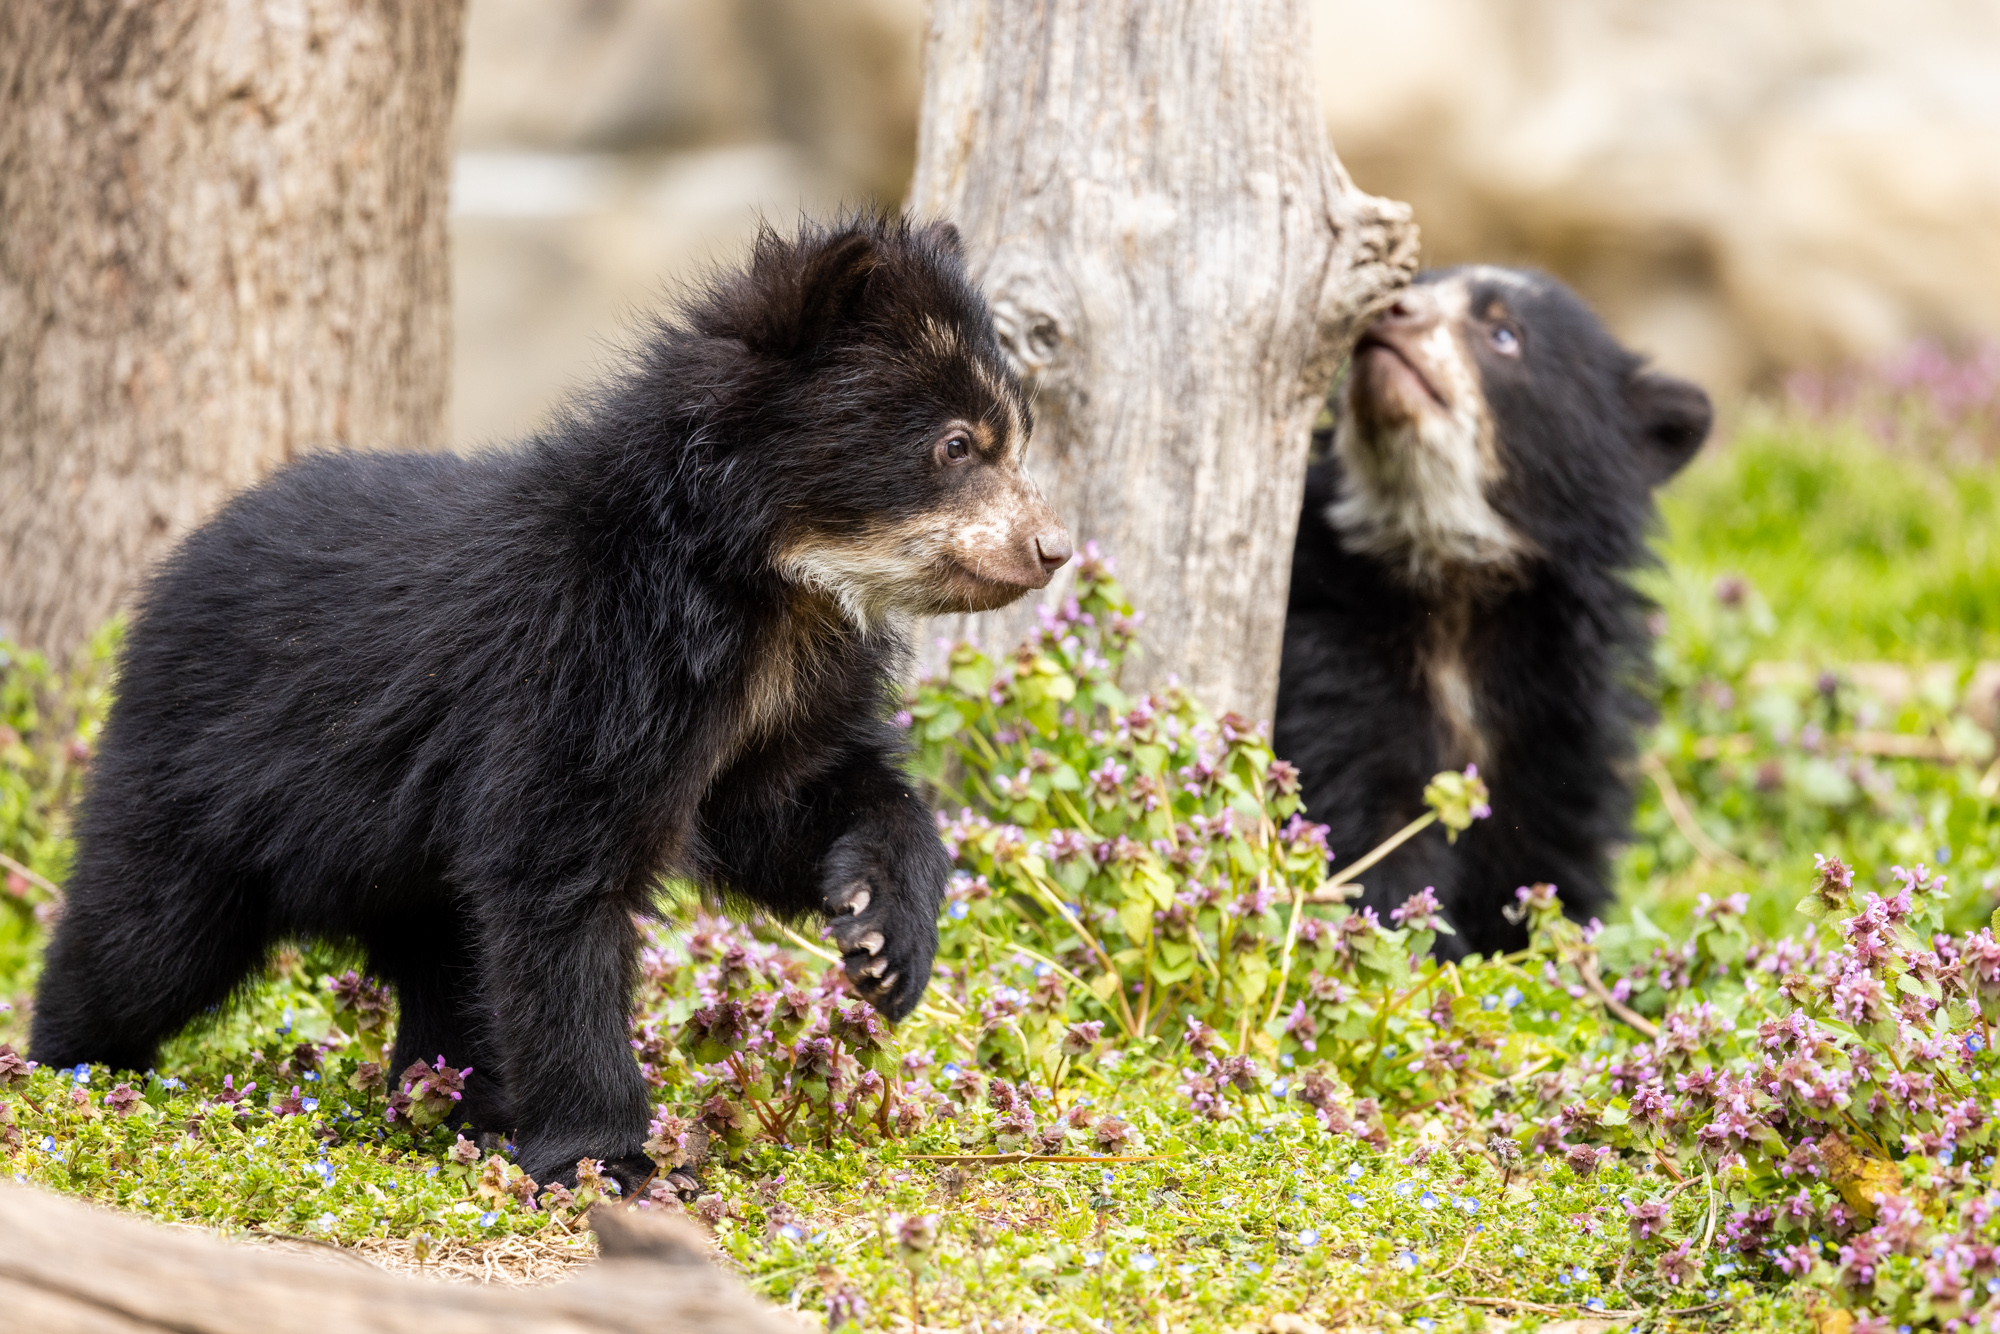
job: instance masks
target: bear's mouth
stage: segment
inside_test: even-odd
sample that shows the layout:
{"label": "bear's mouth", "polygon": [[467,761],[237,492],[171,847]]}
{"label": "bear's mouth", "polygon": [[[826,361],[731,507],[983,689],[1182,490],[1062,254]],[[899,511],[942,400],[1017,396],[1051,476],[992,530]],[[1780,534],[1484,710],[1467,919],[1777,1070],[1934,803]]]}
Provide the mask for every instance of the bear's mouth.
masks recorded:
{"label": "bear's mouth", "polygon": [[1372,400],[1384,398],[1388,389],[1389,377],[1398,374],[1394,369],[1375,369],[1385,362],[1408,376],[1438,408],[1449,411],[1450,404],[1411,354],[1393,338],[1371,329],[1358,340],[1352,358],[1357,369],[1366,369],[1366,373],[1356,380]]}
{"label": "bear's mouth", "polygon": [[997,577],[974,570],[961,560],[952,559],[935,589],[940,605],[932,609],[932,614],[987,611],[1003,607],[1048,584],[1053,572],[1022,573],[1018,576]]}

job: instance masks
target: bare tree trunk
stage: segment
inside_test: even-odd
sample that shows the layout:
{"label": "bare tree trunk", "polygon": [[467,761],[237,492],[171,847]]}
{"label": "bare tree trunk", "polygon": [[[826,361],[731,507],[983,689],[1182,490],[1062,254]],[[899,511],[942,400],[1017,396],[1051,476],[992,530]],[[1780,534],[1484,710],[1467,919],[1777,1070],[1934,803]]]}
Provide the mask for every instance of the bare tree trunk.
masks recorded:
{"label": "bare tree trunk", "polygon": [[64,654],[105,619],[165,546],[229,495],[302,451],[321,446],[445,445],[450,333],[445,215],[463,0],[126,0],[0,2],[0,633]]}
{"label": "bare tree trunk", "polygon": [[[1359,193],[1332,152],[1312,84],[1301,0],[932,0],[913,209],[959,223],[1011,354],[1036,392],[1035,472],[1076,538],[1100,541],[1146,619],[1142,686],[1176,672],[1214,707],[1269,718],[1274,701],[1291,553],[1312,420],[1358,326],[1415,268],[1416,234],[1405,206]],[[965,619],[955,626],[1004,646],[1031,624],[1032,607]]]}

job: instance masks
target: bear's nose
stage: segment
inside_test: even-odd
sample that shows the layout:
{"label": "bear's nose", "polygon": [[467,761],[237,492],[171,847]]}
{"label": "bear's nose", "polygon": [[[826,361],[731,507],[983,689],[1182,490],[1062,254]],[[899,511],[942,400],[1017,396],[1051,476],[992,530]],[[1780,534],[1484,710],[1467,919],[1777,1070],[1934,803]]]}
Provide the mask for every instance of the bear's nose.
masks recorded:
{"label": "bear's nose", "polygon": [[1427,328],[1438,321],[1439,315],[1438,304],[1429,292],[1419,288],[1411,288],[1401,293],[1395,301],[1377,317],[1375,323],[1378,327],[1416,330]]}
{"label": "bear's nose", "polygon": [[1045,532],[1035,537],[1035,546],[1038,558],[1044,571],[1052,574],[1068,562],[1073,554],[1072,546],[1066,531],[1058,529],[1051,532]]}

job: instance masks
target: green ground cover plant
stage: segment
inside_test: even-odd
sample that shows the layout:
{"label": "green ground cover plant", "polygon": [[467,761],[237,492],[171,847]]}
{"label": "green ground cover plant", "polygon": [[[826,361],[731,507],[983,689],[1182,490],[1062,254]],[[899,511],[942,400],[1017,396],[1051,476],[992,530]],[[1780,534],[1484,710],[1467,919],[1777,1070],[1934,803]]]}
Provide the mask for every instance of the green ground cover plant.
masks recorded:
{"label": "green ground cover plant", "polygon": [[[1515,1328],[1597,1318],[1640,1327],[1852,1331],[1994,1328],[2000,1282],[1999,1064],[2000,950],[1990,923],[2000,862],[1991,740],[1957,709],[1975,660],[1993,651],[2000,586],[1984,554],[1997,500],[1961,447],[1930,448],[1898,408],[1890,445],[1803,411],[1756,420],[1671,492],[1660,572],[1662,708],[1615,920],[1579,926],[1561,917],[1546,886],[1518,896],[1533,944],[1513,955],[1441,965],[1429,957],[1436,907],[1417,899],[1387,922],[1349,904],[1367,863],[1329,868],[1323,841],[1259,727],[1170,688],[1136,698],[1118,685],[1142,629],[1105,560],[1089,552],[1075,594],[1017,651],[953,648],[945,674],[914,692],[903,711],[956,861],[932,992],[896,1032],[849,992],[824,945],[770,922],[728,922],[671,885],[649,934],[632,1043],[656,1095],[648,1206],[693,1214],[763,1295],[848,1328],[1114,1329]],[[312,944],[279,955],[260,988],[170,1045],[155,1072],[36,1069],[20,1054],[39,938],[59,902],[68,810],[103,702],[107,640],[67,677],[17,654],[0,673],[0,852],[10,859],[0,934],[0,1172],[162,1218],[348,1243],[583,1245],[580,1214],[609,1188],[587,1168],[578,1189],[546,1188],[450,1128],[460,1072],[440,1065],[383,1071],[394,1002],[335,950]],[[1877,657],[1947,664],[1938,682],[1886,707],[1848,665]],[[1471,772],[1437,777],[1427,817],[1460,829],[1486,813]]]}

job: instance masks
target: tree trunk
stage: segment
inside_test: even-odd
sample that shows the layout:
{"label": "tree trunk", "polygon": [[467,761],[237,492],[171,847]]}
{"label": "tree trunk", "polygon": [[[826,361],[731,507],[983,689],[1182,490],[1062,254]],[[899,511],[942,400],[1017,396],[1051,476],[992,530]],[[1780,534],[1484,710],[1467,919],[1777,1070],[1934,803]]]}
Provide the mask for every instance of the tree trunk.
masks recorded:
{"label": "tree trunk", "polygon": [[438,447],[447,442],[449,327],[446,216],[451,124],[464,0],[123,0],[0,2],[0,634],[65,654],[105,619],[167,545],[232,493],[306,450],[329,445]]}
{"label": "tree trunk", "polygon": [[[1312,84],[1302,0],[932,0],[913,211],[958,223],[1009,350],[1035,394],[1034,470],[1077,540],[1097,539],[1145,615],[1140,688],[1176,673],[1212,706],[1268,719],[1274,702],[1291,555],[1311,425],[1358,325],[1415,269],[1416,233],[1405,206],[1359,193],[1332,152]],[[963,619],[944,628],[1005,648],[1033,623],[1032,606]]]}

